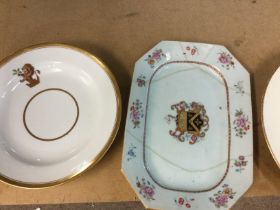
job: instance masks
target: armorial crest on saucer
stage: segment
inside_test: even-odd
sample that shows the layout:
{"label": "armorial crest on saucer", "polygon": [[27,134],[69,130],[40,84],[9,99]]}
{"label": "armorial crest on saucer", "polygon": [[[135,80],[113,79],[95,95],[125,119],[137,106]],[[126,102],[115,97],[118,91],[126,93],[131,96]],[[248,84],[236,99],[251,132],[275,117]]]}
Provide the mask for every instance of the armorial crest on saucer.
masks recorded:
{"label": "armorial crest on saucer", "polygon": [[41,72],[39,71],[41,70],[36,70],[33,65],[32,65],[28,63],[24,64],[22,68],[14,69],[13,71],[13,75],[18,75],[16,76],[22,77],[20,81],[22,84],[22,82],[26,82],[26,85],[31,88],[39,84],[40,82],[40,78],[39,76]]}

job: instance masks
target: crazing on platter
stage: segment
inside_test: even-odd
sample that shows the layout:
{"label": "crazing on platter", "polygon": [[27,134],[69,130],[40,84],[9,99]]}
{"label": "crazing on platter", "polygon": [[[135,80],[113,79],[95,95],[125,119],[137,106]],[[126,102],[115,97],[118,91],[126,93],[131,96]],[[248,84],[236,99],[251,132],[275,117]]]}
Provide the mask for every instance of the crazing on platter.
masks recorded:
{"label": "crazing on platter", "polygon": [[213,209],[220,208],[229,209],[245,192],[253,182],[252,123],[251,99],[249,74],[231,53],[224,46],[196,43],[168,41],[162,41],[136,62],[131,91],[125,133],[125,140],[122,163],[122,171],[136,193],[147,208],[160,209]]}

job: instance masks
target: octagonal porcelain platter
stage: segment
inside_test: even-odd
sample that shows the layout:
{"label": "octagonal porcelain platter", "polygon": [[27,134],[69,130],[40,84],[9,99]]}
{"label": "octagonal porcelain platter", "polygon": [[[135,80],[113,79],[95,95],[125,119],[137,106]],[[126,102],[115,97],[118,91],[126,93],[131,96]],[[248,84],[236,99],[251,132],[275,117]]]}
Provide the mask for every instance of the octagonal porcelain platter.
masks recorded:
{"label": "octagonal porcelain platter", "polygon": [[147,208],[158,209],[214,209],[219,208],[228,209],[245,193],[252,183],[253,179],[252,120],[250,82],[249,74],[230,52],[224,46],[188,42],[162,41],[136,62],[133,78],[126,121],[125,140],[122,163],[122,170],[135,192]]}
{"label": "octagonal porcelain platter", "polygon": [[101,159],[113,141],[120,123],[120,93],[116,82],[111,72],[98,58],[83,50],[72,46],[60,44],[44,44],[27,48],[16,53],[1,62],[0,67],[0,115],[1,119],[0,134],[0,179],[14,185],[26,187],[45,187],[61,183],[81,173]]}

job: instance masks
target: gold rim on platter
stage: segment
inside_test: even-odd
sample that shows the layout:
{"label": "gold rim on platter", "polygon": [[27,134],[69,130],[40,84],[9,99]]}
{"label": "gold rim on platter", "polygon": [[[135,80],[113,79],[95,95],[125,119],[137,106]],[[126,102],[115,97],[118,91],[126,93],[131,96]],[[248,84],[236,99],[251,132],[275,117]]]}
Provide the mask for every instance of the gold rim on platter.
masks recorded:
{"label": "gold rim on platter", "polygon": [[76,172],[65,177],[54,181],[43,183],[36,183],[24,182],[12,179],[1,174],[0,175],[0,181],[17,187],[28,188],[45,188],[53,186],[62,184],[75,178],[76,178],[83,173],[91,168],[99,162],[103,157],[109,149],[113,142],[116,136],[120,126],[121,118],[122,107],[121,102],[121,95],[119,87],[115,78],[113,74],[109,68],[105,65],[106,64],[94,55],[87,51],[77,47],[65,44],[57,43],[44,43],[30,46],[19,50],[7,57],[0,61],[0,68],[14,58],[24,53],[37,49],[51,47],[59,47],[67,49],[71,49],[84,55],[90,58],[99,65],[109,78],[111,82],[115,92],[116,102],[116,114],[115,119],[114,126],[107,142],[98,155],[87,164]]}

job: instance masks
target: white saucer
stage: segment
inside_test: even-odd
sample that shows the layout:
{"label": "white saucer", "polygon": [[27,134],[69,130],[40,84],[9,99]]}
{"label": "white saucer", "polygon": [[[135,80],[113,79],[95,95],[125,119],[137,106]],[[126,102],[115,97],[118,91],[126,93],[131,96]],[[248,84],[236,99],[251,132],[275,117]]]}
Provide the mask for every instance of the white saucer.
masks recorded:
{"label": "white saucer", "polygon": [[121,100],[118,86],[111,72],[99,59],[87,52],[75,47],[59,44],[46,44],[35,46],[22,50],[2,61],[0,65],[0,116],[1,120],[0,133],[0,172],[2,180],[15,185],[27,187],[43,187],[61,183],[79,174],[101,159],[112,143],[120,124],[121,108]]}
{"label": "white saucer", "polygon": [[280,87],[280,68],[278,68],[270,80],[265,93],[263,100],[263,107],[262,120],[265,137],[266,140],[271,153],[273,157],[279,168],[280,168],[280,145],[279,141],[280,131],[279,127],[280,123],[280,109],[279,111],[280,103],[280,99],[279,95]]}

